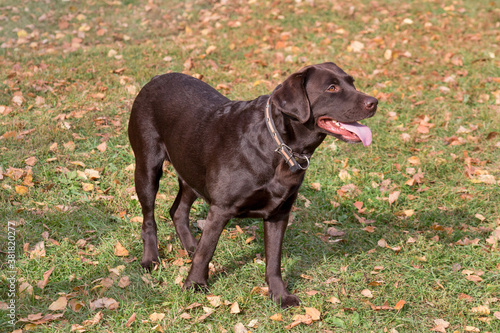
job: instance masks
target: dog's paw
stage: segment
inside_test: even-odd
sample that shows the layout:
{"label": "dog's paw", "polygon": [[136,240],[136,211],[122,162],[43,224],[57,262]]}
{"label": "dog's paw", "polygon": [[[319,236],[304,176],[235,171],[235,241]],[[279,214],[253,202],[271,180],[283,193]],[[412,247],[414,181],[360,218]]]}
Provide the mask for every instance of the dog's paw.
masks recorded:
{"label": "dog's paw", "polygon": [[299,306],[300,304],[300,299],[296,296],[292,294],[288,294],[281,297],[278,301],[278,302],[282,308],[295,307]]}
{"label": "dog's paw", "polygon": [[190,290],[194,290],[192,291],[207,293],[208,291],[208,287],[206,283],[198,283],[191,281],[187,280],[184,284],[181,289],[184,291],[189,289]]}
{"label": "dog's paw", "polygon": [[159,260],[157,256],[155,259],[149,258],[147,258],[143,256],[143,257],[140,263],[143,268],[149,271],[155,270],[157,269],[159,265]]}

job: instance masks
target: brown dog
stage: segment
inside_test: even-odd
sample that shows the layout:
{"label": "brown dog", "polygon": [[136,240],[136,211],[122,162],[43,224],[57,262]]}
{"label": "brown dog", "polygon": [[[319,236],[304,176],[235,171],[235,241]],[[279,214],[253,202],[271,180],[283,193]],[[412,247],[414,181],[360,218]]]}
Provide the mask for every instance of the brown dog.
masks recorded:
{"label": "brown dog", "polygon": [[[291,209],[303,180],[310,156],[328,134],[347,142],[370,144],[372,139],[371,130],[356,121],[374,116],[378,100],[356,90],[352,78],[332,62],[306,67],[288,77],[271,95],[262,96],[250,101],[231,101],[202,81],[180,73],[171,73],[155,77],[140,91],[133,105],[129,125],[129,138],[136,157],[135,185],[144,216],[142,235],[144,248],[141,266],[149,268],[159,260],[156,223],[154,217],[155,201],[164,160],[170,161],[179,176],[179,191],[170,211],[176,231],[184,247],[192,256],[192,266],[183,288],[207,288],[208,267],[223,229],[231,218],[254,217],[263,218],[266,264],[266,279],[271,297],[283,307],[299,305],[299,298],[287,291],[281,276],[280,265],[282,243]],[[210,206],[203,233],[198,242],[191,232],[189,225],[190,207],[198,197],[203,198]]]}

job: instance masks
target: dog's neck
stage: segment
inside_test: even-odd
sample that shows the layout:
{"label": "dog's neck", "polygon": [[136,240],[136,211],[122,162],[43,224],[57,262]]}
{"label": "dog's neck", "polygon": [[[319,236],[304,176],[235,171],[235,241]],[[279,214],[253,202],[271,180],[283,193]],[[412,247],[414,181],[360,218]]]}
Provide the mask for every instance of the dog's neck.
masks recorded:
{"label": "dog's neck", "polygon": [[[282,155],[292,171],[305,170],[309,164],[309,160],[317,147],[318,147],[327,135],[315,131],[315,126],[313,116],[304,124],[300,123],[299,121],[288,116],[279,111],[273,104],[270,96],[266,101],[266,124],[271,136],[278,147],[277,151]],[[294,166],[296,162],[299,166]],[[267,118],[269,115],[270,119]]]}

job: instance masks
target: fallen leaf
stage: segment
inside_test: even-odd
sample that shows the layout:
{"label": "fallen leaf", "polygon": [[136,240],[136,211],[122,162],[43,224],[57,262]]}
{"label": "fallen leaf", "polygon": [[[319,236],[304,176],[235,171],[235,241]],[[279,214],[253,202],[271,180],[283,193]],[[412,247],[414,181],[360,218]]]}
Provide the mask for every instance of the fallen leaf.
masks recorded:
{"label": "fallen leaf", "polygon": [[64,310],[66,307],[68,303],[68,301],[66,297],[62,296],[60,297],[50,305],[48,309],[52,311],[57,311]]}
{"label": "fallen leaf", "polygon": [[497,312],[493,312],[495,313],[493,314],[496,319],[500,320],[500,311],[495,311]]}
{"label": "fallen leaf", "polygon": [[320,320],[321,314],[321,312],[315,308],[311,307],[304,307],[305,311],[306,311],[306,315],[309,315],[313,321],[317,321]]}
{"label": "fallen leaf", "polygon": [[29,191],[28,187],[20,185],[16,185],[15,188],[16,193],[21,194],[19,195],[24,195],[28,193]]}
{"label": "fallen leaf", "polygon": [[103,142],[96,147],[101,153],[106,151],[107,147],[107,143],[105,142]]}
{"label": "fallen leaf", "polygon": [[465,329],[466,332],[480,332],[480,329],[477,328],[473,326],[466,326]]}
{"label": "fallen leaf", "polygon": [[332,296],[331,298],[326,301],[329,302],[333,304],[339,304],[342,302],[336,297]]}
{"label": "fallen leaf", "polygon": [[128,276],[124,276],[119,280],[118,285],[121,288],[126,288],[129,284],[130,286],[130,281]]}
{"label": "fallen leaf", "polygon": [[115,310],[119,308],[119,304],[116,300],[112,298],[108,298],[104,297],[104,298],[97,299],[96,301],[92,302],[90,302],[89,306],[91,311],[92,311],[98,308],[106,308],[110,310]]}
{"label": "fallen leaf", "polygon": [[237,314],[241,312],[241,310],[240,310],[238,302],[234,302],[231,306],[230,309],[230,313],[233,314]]}
{"label": "fallen leaf", "polygon": [[473,313],[482,315],[486,315],[490,314],[490,310],[488,306],[486,306],[482,305],[484,306],[479,306],[471,308],[470,312],[471,311]]}
{"label": "fallen leaf", "polygon": [[84,326],[79,324],[72,324],[71,327],[70,332],[85,332],[86,330]]}
{"label": "fallen leaf", "polygon": [[320,191],[321,189],[321,184],[317,182],[316,183],[312,183],[311,186],[315,191]]}
{"label": "fallen leaf", "polygon": [[377,243],[379,247],[383,247],[383,248],[387,247],[387,243],[384,239],[380,239]]}
{"label": "fallen leaf", "polygon": [[72,299],[68,302],[68,306],[74,311],[77,312],[81,310],[84,306],[85,304],[81,301],[76,300],[78,299]]}
{"label": "fallen leaf", "polygon": [[373,296],[372,292],[368,289],[365,289],[361,291],[361,294],[366,297],[369,298],[373,298]]}
{"label": "fallen leaf", "polygon": [[367,227],[361,229],[367,232],[372,233],[375,231],[376,227],[371,226],[367,226]]}
{"label": "fallen leaf", "polygon": [[83,326],[92,326],[98,323],[99,323],[102,318],[102,312],[100,311],[90,320],[86,320],[83,322]]}
{"label": "fallen leaf", "polygon": [[192,318],[192,317],[189,313],[185,312],[184,312],[179,316],[183,319],[188,320]]}
{"label": "fallen leaf", "polygon": [[117,256],[127,256],[129,255],[129,251],[125,248],[123,247],[119,241],[118,240],[115,246],[114,254]]}
{"label": "fallen leaf", "polygon": [[152,313],[149,317],[149,319],[153,322],[155,322],[163,320],[165,316],[165,313],[157,313],[156,312]]}
{"label": "fallen leaf", "polygon": [[282,316],[282,314],[281,313],[277,313],[271,316],[270,317],[271,320],[276,321],[283,321]]}
{"label": "fallen leaf", "polygon": [[389,194],[389,203],[391,204],[395,202],[399,197],[400,193],[400,191],[395,191]]}
{"label": "fallen leaf", "polygon": [[415,156],[411,156],[413,157],[408,158],[408,162],[413,165],[419,165],[421,163],[419,157]]}
{"label": "fallen leaf", "polygon": [[244,325],[240,322],[241,323],[238,323],[233,327],[234,333],[245,333],[249,332]]}
{"label": "fallen leaf", "polygon": [[51,274],[55,268],[55,266],[54,266],[48,270],[47,271],[43,273],[43,279],[37,283],[37,285],[40,289],[44,289],[48,282],[49,278]]}
{"label": "fallen leaf", "polygon": [[214,309],[207,307],[203,307],[203,312],[204,310],[205,314],[201,316],[196,319],[196,322],[202,322],[204,320],[214,312]]}
{"label": "fallen leaf", "polygon": [[135,321],[136,317],[136,313],[134,312],[127,321],[125,325],[126,327],[130,327],[133,322]]}
{"label": "fallen leaf", "polygon": [[327,230],[327,234],[333,237],[340,237],[345,235],[345,233],[344,231],[338,230],[334,227],[329,227]]}
{"label": "fallen leaf", "polygon": [[399,300],[401,301],[398,301],[394,307],[394,309],[398,311],[402,309],[406,303],[407,302],[403,300]]}
{"label": "fallen leaf", "polygon": [[206,296],[210,304],[214,307],[219,307],[221,304],[221,296],[209,295]]}

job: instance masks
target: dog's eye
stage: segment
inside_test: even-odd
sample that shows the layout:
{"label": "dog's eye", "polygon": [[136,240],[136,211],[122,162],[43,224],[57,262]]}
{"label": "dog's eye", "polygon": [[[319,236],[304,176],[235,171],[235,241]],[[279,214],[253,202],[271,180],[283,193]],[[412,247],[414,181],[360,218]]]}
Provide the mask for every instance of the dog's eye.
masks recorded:
{"label": "dog's eye", "polygon": [[328,93],[329,92],[337,92],[339,91],[339,87],[333,84],[331,85],[327,88]]}

